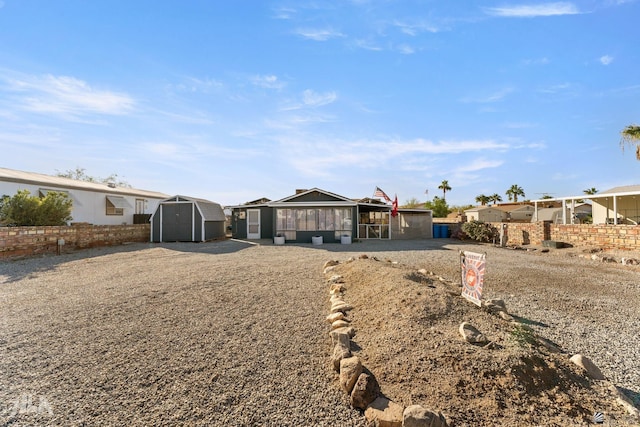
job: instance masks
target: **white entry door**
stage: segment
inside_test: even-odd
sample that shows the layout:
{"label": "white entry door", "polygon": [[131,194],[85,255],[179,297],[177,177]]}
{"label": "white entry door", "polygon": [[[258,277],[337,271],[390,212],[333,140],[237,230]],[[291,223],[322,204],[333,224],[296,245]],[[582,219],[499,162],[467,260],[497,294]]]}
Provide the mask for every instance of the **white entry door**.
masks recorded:
{"label": "white entry door", "polygon": [[247,239],[260,239],[261,235],[260,230],[260,210],[256,209],[247,209]]}

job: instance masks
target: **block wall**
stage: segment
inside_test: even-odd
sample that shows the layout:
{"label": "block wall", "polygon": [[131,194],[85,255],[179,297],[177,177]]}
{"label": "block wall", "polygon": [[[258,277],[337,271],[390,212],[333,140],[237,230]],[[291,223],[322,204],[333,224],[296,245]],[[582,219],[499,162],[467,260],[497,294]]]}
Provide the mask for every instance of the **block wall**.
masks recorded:
{"label": "block wall", "polygon": [[[150,238],[150,224],[140,225],[106,225],[102,226],[86,225],[50,227],[0,227],[0,259],[7,258],[51,253],[66,252],[79,249],[103,246],[117,245],[130,242],[148,242]],[[58,246],[59,239],[64,240],[64,245]]]}

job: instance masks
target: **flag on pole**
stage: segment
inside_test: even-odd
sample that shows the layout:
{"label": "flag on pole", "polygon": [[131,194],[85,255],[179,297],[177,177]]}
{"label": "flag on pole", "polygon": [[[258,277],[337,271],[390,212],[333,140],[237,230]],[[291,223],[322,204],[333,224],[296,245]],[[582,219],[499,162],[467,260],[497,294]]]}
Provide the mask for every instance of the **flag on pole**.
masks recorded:
{"label": "flag on pole", "polygon": [[393,202],[392,203],[392,209],[391,213],[392,217],[396,217],[398,214],[398,203],[397,194],[396,194]]}
{"label": "flag on pole", "polygon": [[374,197],[381,197],[387,202],[391,202],[391,200],[383,190],[382,190],[378,187],[377,186],[374,193]]}

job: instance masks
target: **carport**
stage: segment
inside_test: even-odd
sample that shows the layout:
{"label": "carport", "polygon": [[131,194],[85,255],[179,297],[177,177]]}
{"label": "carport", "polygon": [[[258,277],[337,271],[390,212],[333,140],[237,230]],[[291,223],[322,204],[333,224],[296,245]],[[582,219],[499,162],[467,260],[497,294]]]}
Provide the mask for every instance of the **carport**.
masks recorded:
{"label": "carport", "polygon": [[198,242],[225,237],[225,217],[223,209],[219,204],[206,200],[177,195],[159,203],[158,207],[151,217],[151,242],[165,242],[186,241]]}

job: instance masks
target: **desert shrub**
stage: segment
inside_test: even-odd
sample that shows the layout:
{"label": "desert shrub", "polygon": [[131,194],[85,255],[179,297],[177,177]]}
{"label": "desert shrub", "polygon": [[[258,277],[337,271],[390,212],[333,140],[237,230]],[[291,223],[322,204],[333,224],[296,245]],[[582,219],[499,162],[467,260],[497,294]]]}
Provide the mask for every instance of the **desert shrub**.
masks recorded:
{"label": "desert shrub", "polygon": [[64,225],[71,220],[72,201],[67,194],[60,192],[48,192],[46,196],[42,198],[31,196],[29,190],[20,190],[12,197],[4,195],[0,202],[0,224],[4,225],[25,226],[55,226]]}
{"label": "desert shrub", "polygon": [[472,221],[467,222],[462,225],[462,231],[470,238],[482,242],[491,242],[497,235],[497,230],[489,224],[487,224],[481,221],[472,220]]}

